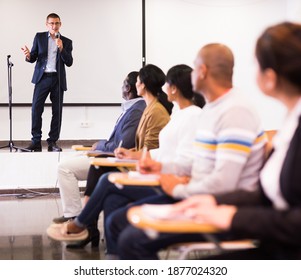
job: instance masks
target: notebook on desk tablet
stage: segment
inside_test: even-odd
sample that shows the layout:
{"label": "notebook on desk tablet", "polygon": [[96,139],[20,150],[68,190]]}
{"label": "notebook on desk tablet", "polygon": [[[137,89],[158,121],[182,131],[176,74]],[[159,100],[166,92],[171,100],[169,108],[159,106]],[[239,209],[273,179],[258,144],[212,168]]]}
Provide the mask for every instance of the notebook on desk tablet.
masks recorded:
{"label": "notebook on desk tablet", "polygon": [[123,162],[128,163],[126,162],[131,163],[135,163],[139,161],[136,159],[121,159],[114,157],[107,157],[107,160],[111,162]]}

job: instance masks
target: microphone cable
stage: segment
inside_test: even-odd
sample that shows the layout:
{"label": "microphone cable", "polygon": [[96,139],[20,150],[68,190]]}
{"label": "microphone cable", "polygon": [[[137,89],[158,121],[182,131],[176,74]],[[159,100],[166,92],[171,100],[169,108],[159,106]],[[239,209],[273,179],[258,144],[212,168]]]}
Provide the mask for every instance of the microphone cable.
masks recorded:
{"label": "microphone cable", "polygon": [[[57,68],[56,66],[57,72],[57,85],[58,101],[59,111],[58,120],[59,128],[61,128],[61,108],[60,110],[61,104],[61,82],[60,75],[61,71],[60,62],[61,57],[60,56],[60,51],[58,47],[57,48],[56,62]],[[58,198],[56,195],[56,191],[58,188],[58,193],[60,197],[60,194],[58,184],[58,178],[57,176],[53,187],[51,193],[50,191],[50,195],[54,197],[57,213],[59,214],[59,205],[57,200]],[[57,160],[59,164],[61,156],[61,151],[58,151],[58,156]],[[56,39],[60,38],[60,33],[55,33],[55,37]],[[56,141],[60,140],[60,129],[59,131],[59,137]]]}
{"label": "microphone cable", "polygon": [[[61,104],[61,96],[63,93],[61,94],[61,76],[60,78],[61,72],[61,57],[60,50],[61,49],[57,48],[57,71],[58,83],[59,105],[58,103],[59,109],[58,121],[59,123],[59,134],[58,141],[60,140],[61,124],[62,124],[61,122],[62,116],[63,104]],[[54,34],[56,39],[60,39],[60,33],[59,32]],[[61,152],[59,150],[58,154],[59,152],[58,158],[58,162],[60,162],[60,154]]]}

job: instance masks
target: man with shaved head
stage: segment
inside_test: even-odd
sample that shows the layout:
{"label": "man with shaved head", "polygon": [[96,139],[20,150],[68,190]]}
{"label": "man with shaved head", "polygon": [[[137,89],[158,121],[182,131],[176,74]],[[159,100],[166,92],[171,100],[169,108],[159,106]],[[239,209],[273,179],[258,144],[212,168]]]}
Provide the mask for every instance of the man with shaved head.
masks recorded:
{"label": "man with shaved head", "polygon": [[[223,88],[232,88],[232,79],[234,63],[234,59],[233,55],[231,51],[227,46],[220,44],[208,44],[199,51],[198,55],[195,60],[195,71],[198,71],[201,67],[201,77],[200,81],[202,81],[206,73],[210,70],[210,75],[207,77],[214,80],[214,85]],[[202,91],[198,87],[198,80],[193,80],[194,90],[198,92]],[[214,92],[210,91],[209,94]]]}
{"label": "man with shaved head", "polygon": [[[264,159],[264,148],[266,141],[259,117],[240,91],[233,87],[232,80],[234,61],[233,53],[227,46],[220,44],[208,44],[199,51],[194,63],[194,69],[191,75],[194,90],[204,96],[207,102],[200,117],[195,139],[195,158],[193,162],[190,179],[168,174],[162,174],[160,178],[161,186],[164,194],[150,197],[133,205],[150,204],[171,204],[196,194],[212,194],[223,193],[241,189],[252,191],[257,187],[259,172]],[[158,259],[157,252],[175,243],[200,240],[200,234],[172,234],[164,233],[153,239],[149,238],[143,231],[133,227],[126,221],[126,212],[131,205],[113,213],[108,217],[106,225],[107,235],[111,237],[110,244],[116,244],[116,254],[122,259]],[[142,171],[151,171],[152,166],[143,166]]]}

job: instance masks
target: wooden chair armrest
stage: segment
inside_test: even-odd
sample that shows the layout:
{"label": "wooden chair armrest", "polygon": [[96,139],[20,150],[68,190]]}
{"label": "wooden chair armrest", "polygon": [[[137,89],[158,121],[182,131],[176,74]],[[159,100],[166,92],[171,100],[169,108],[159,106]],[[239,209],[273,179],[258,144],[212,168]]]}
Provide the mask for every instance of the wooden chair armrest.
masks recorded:
{"label": "wooden chair armrest", "polygon": [[76,151],[90,151],[92,148],[92,146],[77,145],[72,145],[71,148]]}
{"label": "wooden chair armrest", "polygon": [[115,184],[125,185],[140,186],[158,186],[160,185],[159,180],[155,178],[155,176],[151,178],[152,177],[147,177],[147,176],[139,178],[131,177],[131,174],[129,173],[125,173],[116,172],[112,173],[111,173],[108,178],[110,182],[114,183]]}
{"label": "wooden chair armrest", "polygon": [[172,220],[164,219],[157,219],[147,216],[143,211],[141,206],[136,206],[130,208],[127,213],[127,218],[132,225],[138,228],[145,230],[151,230],[159,232],[178,233],[216,233],[221,231],[212,225],[201,223],[197,223],[193,221],[189,220],[185,220],[171,219]]}
{"label": "wooden chair armrest", "polygon": [[114,158],[93,158],[90,165],[99,166],[115,167],[117,168],[122,172],[126,172],[130,170],[135,170],[136,168],[136,161],[114,161]]}

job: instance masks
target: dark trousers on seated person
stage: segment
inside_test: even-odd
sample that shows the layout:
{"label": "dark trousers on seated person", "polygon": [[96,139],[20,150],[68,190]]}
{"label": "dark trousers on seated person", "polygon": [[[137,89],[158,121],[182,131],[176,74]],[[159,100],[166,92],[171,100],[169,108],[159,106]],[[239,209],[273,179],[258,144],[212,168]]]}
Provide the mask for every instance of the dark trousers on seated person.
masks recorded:
{"label": "dark trousers on seated person", "polygon": [[[178,243],[208,241],[203,235],[198,233],[194,234],[185,234],[161,233],[156,236],[151,237],[141,230],[130,225],[126,217],[127,210],[133,206],[145,204],[171,204],[178,201],[166,195],[161,195],[159,196],[155,196],[144,199],[130,205],[117,210],[108,217],[106,221],[107,240],[108,252],[113,255],[117,255],[122,259],[145,259],[147,260],[158,259],[158,252],[163,249],[165,249],[171,245]],[[214,236],[219,240],[231,240],[239,238],[237,237],[231,236],[228,232],[224,234],[218,234]]]}
{"label": "dark trousers on seated person", "polygon": [[[100,177],[98,182],[88,202],[83,209],[81,213],[77,216],[76,220],[82,225],[87,226],[92,224],[95,219],[98,219],[100,213],[104,210],[104,219],[109,216],[112,212],[121,207],[125,206],[130,203],[141,199],[147,197],[152,196],[156,194],[155,188],[151,187],[129,186],[125,186],[121,189],[118,188],[112,183],[107,179],[110,173],[106,173]],[[106,229],[105,231],[105,237],[107,240]]]}
{"label": "dark trousers on seated person", "polygon": [[[129,223],[126,216],[127,212],[130,207],[145,204],[170,204],[174,203],[178,201],[164,194],[159,195],[157,194],[152,196],[146,197],[131,204],[121,208],[115,211],[107,217],[105,225],[106,230],[106,234],[107,252],[113,255],[118,254],[118,240],[120,235],[129,225]],[[139,187],[142,188],[144,187]]]}
{"label": "dark trousers on seated person", "polygon": [[[130,260],[134,259],[141,260],[154,260],[159,259],[158,254],[162,249],[165,249],[174,244],[180,243],[193,242],[207,242],[206,237],[201,234],[184,234],[161,233],[156,236],[150,236],[145,233],[145,231],[134,227],[129,225],[120,233],[117,246],[118,255],[120,259],[125,259]],[[217,235],[216,238],[222,240],[230,238],[226,235]]]}
{"label": "dark trousers on seated person", "polygon": [[101,166],[97,166],[91,165],[88,172],[87,179],[86,187],[84,195],[90,197],[95,189],[100,177],[104,174],[110,172],[119,172],[119,170],[117,168],[113,167]]}

